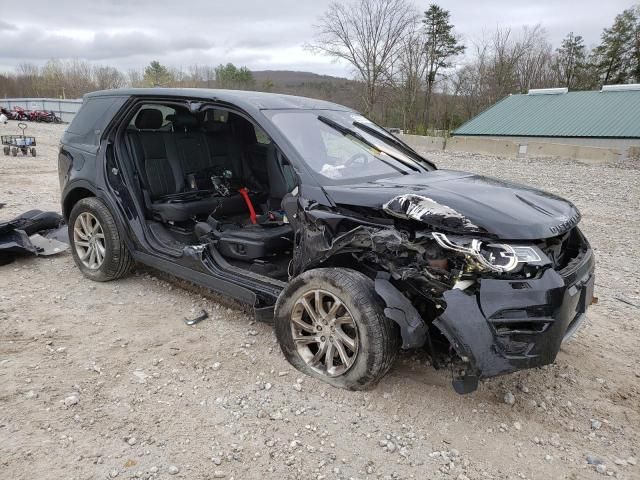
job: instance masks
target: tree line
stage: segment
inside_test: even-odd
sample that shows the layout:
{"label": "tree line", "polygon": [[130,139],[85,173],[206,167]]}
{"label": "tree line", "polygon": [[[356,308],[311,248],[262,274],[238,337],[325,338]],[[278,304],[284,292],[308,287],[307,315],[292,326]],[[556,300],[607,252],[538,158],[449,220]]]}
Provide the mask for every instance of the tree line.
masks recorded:
{"label": "tree line", "polygon": [[133,69],[123,72],[113,67],[104,65],[93,65],[87,61],[78,59],[66,60],[53,59],[45,63],[42,67],[29,63],[22,63],[17,66],[15,73],[0,74],[0,94],[4,97],[31,97],[78,98],[90,91],[128,87],[185,87],[246,89],[255,88],[272,88],[268,81],[261,85],[257,85],[250,70],[245,67],[237,67],[231,63],[214,67],[203,65],[195,65],[182,69],[168,67],[155,60],[143,69]]}
{"label": "tree line", "polygon": [[616,16],[612,25],[603,30],[599,45],[589,49],[579,32],[570,32],[555,49],[541,25],[527,26],[518,31],[501,27],[477,40],[465,43],[455,29],[450,12],[435,4],[430,4],[424,12],[417,12],[413,3],[406,0],[352,0],[348,2],[333,3],[315,26],[315,39],[308,45],[309,49],[350,63],[363,86],[360,90],[361,106],[365,113],[387,124],[392,123],[413,132],[424,133],[430,130],[451,130],[508,94],[524,93],[533,88],[566,87],[572,90],[596,89],[605,84],[640,83],[640,5],[635,5]]}
{"label": "tree line", "polygon": [[331,4],[316,23],[313,39],[306,47],[313,52],[341,60],[351,66],[354,76],[353,81],[292,84],[275,83],[268,78],[258,82],[248,67],[238,67],[230,63],[216,66],[196,65],[177,69],[152,60],[144,69],[131,69],[125,72],[108,65],[95,65],[80,59],[62,60],[54,59],[41,66],[29,63],[18,64],[14,73],[0,74],[0,95],[6,97],[33,97],[78,98],[89,91],[125,87],[188,87],[250,89],[303,95],[339,102],[358,109],[383,124],[422,134],[436,130],[449,131],[507,95],[526,92],[531,88],[567,87],[571,90],[595,90],[604,84],[640,83],[640,5],[635,5],[616,16],[612,25],[603,30],[599,44],[590,49],[579,32],[569,32],[559,45],[553,47],[542,25],[528,26],[518,30],[500,27],[478,39],[464,41],[452,21],[450,12],[435,4],[430,4],[424,12],[419,12],[410,0],[350,0]]}

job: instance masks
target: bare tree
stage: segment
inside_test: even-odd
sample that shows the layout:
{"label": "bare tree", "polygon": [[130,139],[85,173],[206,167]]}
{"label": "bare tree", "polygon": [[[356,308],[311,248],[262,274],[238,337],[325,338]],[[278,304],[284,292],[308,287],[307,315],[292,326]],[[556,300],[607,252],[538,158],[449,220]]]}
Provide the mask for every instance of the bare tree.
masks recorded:
{"label": "bare tree", "polygon": [[380,88],[390,77],[391,69],[408,28],[416,21],[416,11],[406,0],[354,0],[347,3],[332,3],[320,19],[316,29],[316,37],[314,43],[309,46],[312,51],[323,53],[335,59],[342,59],[349,63],[356,71],[365,88],[363,97],[364,111],[368,114],[373,113],[378,97]]}
{"label": "bare tree", "polygon": [[551,44],[547,41],[546,32],[539,24],[531,28],[524,26],[520,39],[513,46],[512,54],[515,61],[515,74],[519,90],[524,93],[533,88],[541,88],[552,86],[553,81],[553,76],[551,68],[552,50]]}
{"label": "bare tree", "polygon": [[139,69],[128,69],[126,76],[126,84],[131,87],[143,87],[144,83],[143,72]]}
{"label": "bare tree", "polygon": [[125,85],[125,77],[120,71],[113,67],[107,66],[97,66],[94,70],[94,76],[96,88],[100,90],[120,88]]}
{"label": "bare tree", "polygon": [[423,40],[423,34],[418,24],[415,24],[403,39],[399,53],[397,79],[399,95],[403,116],[402,121],[403,129],[414,131],[418,122],[419,110],[418,106],[422,88],[423,80],[427,66],[425,51]]}

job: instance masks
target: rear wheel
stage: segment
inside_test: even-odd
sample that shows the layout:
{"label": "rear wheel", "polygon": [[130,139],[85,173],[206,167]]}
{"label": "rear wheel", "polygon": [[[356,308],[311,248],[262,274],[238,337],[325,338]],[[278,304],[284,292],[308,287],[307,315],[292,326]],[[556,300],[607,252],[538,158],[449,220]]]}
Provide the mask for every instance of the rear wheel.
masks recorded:
{"label": "rear wheel", "polygon": [[93,197],[80,199],[73,208],[69,220],[69,236],[73,258],[77,266],[86,277],[96,281],[110,281],[124,276],[130,271],[132,264],[132,258],[118,230],[114,219],[108,208],[100,199]]}
{"label": "rear wheel", "polygon": [[379,381],[388,371],[396,359],[400,344],[397,328],[384,314],[384,306],[375,293],[373,281],[355,270],[337,268],[310,270],[293,279],[280,295],[275,311],[275,323],[276,335],[285,356],[292,365],[304,373],[322,380],[334,386],[351,390],[363,390]]}
{"label": "rear wheel", "polygon": [[17,157],[18,149],[16,147],[12,147],[11,150],[11,155],[15,157],[16,155]]}
{"label": "rear wheel", "polygon": [[8,156],[10,153],[10,147],[6,146],[5,147],[4,145],[3,150],[4,155]]}
{"label": "rear wheel", "polygon": [[30,154],[31,152],[32,157],[36,157],[36,149],[35,147],[31,147],[30,150]]}

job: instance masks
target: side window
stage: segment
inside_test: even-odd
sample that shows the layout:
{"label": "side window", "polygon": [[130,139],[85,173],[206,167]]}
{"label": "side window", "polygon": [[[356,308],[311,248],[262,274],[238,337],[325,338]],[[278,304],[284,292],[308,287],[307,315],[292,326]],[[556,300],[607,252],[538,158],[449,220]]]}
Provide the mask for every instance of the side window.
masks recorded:
{"label": "side window", "polygon": [[87,99],[67,129],[68,133],[76,137],[76,142],[90,146],[95,146],[99,145],[100,135],[116,111],[121,107],[125,100],[125,97],[116,97],[107,96],[103,97],[91,97]]}
{"label": "side window", "polygon": [[133,117],[129,124],[129,127],[134,128],[136,119],[138,115],[141,110],[149,108],[159,110],[163,113],[163,122],[162,127],[165,127],[171,124],[176,113],[175,108],[166,105],[156,104],[143,104],[139,109],[137,114]]}
{"label": "side window", "polygon": [[255,131],[255,134],[257,143],[263,145],[267,145],[271,144],[271,140],[266,133],[260,127],[256,126],[254,127]]}

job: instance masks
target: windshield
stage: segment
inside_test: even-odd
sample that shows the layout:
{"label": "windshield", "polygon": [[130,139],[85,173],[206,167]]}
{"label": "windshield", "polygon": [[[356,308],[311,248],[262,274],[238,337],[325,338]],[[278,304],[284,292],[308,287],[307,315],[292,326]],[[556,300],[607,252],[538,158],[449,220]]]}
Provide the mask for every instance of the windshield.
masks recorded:
{"label": "windshield", "polygon": [[310,168],[323,178],[324,182],[330,184],[353,183],[354,180],[363,181],[429,171],[434,168],[404,144],[364,117],[354,112],[319,110],[272,110],[264,112],[293,145]]}

